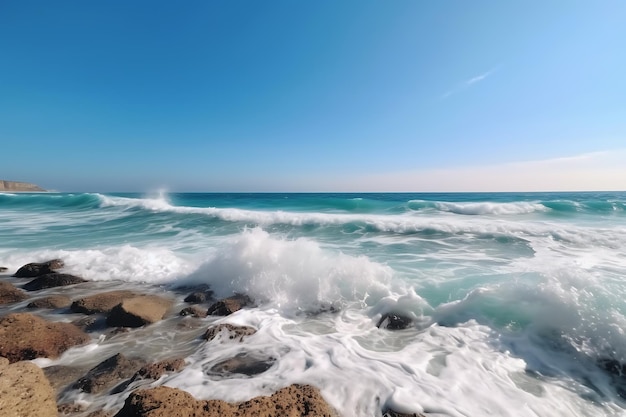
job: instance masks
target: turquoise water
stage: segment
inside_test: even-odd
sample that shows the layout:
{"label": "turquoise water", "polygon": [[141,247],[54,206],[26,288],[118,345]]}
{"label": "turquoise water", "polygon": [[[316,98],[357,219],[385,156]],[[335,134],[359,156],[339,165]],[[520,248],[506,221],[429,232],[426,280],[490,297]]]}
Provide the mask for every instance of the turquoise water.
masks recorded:
{"label": "turquoise water", "polygon": [[[280,343],[279,364],[262,376],[242,382],[210,381],[199,370],[216,357],[202,348],[188,358],[192,364],[183,374],[167,381],[200,397],[234,399],[263,393],[269,383],[305,382],[320,386],[330,402],[347,415],[377,416],[382,404],[440,415],[559,416],[622,415],[624,402],[618,394],[622,381],[601,370],[597,362],[608,358],[626,364],[626,193],[257,194],[0,194],[0,265],[15,269],[27,262],[62,257],[69,271],[93,280],[170,288],[195,283],[209,284],[220,297],[243,291],[255,299],[260,307],[228,318],[260,329],[255,341],[268,349]],[[415,319],[412,328],[394,333],[376,328],[375,323],[386,312],[402,313]],[[329,305],[337,307],[339,314],[310,315]],[[242,393],[232,394],[233,385]]]}

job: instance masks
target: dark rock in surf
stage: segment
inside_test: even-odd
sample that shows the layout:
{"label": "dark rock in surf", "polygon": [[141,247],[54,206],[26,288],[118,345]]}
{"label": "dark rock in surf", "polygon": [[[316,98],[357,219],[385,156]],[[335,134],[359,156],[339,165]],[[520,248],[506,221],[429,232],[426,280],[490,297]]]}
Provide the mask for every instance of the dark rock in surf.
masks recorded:
{"label": "dark rock in surf", "polygon": [[61,295],[54,295],[37,299],[31,302],[27,306],[27,308],[32,309],[40,308],[47,309],[57,309],[64,308],[68,307],[71,303],[71,299],[69,297]]}
{"label": "dark rock in surf", "polygon": [[0,281],[0,305],[4,304],[8,304],[18,302],[28,298],[28,295],[23,291],[8,282]]}
{"label": "dark rock in surf", "polygon": [[117,305],[121,303],[126,299],[139,296],[131,291],[119,290],[117,291],[112,291],[101,293],[75,300],[71,306],[71,310],[77,313],[81,313],[89,315],[101,313],[108,313]]}
{"label": "dark rock in surf", "polygon": [[387,410],[383,412],[383,417],[425,417],[423,414],[419,413],[408,414],[404,413],[400,413],[390,409]]}
{"label": "dark rock in surf", "polygon": [[83,367],[75,367],[59,365],[55,365],[49,367],[43,368],[44,373],[57,393],[61,392],[65,387],[74,382],[88,370]]}
{"label": "dark rock in surf", "polygon": [[73,386],[74,389],[89,393],[99,393],[132,376],[143,365],[142,361],[129,359],[119,353],[102,362],[92,369],[83,377],[78,380]]}
{"label": "dark rock in surf", "polygon": [[55,259],[40,263],[30,263],[25,265],[18,269],[18,271],[12,276],[20,278],[31,278],[36,277],[54,272],[55,270],[60,269],[64,267],[64,262],[60,259]]}
{"label": "dark rock in surf", "polygon": [[173,304],[172,300],[161,297],[150,295],[146,295],[126,299],[112,309],[107,318],[107,325],[114,327],[139,327],[157,322],[161,320],[172,306]]}
{"label": "dark rock in surf", "polygon": [[247,295],[241,294],[235,294],[235,295],[218,301],[209,307],[207,314],[210,315],[226,316],[231,314],[243,308],[252,304],[252,300]]}
{"label": "dark rock in surf", "polygon": [[200,308],[196,306],[192,306],[184,308],[180,311],[179,315],[182,316],[191,316],[197,318],[203,318],[207,317],[207,313],[205,309]]}
{"label": "dark rock in surf", "polygon": [[42,289],[66,286],[87,282],[86,280],[80,277],[69,274],[59,273],[50,273],[48,274],[42,275],[25,284],[22,288],[28,291],[37,291]]}
{"label": "dark rock in surf", "polygon": [[186,365],[184,359],[180,358],[176,358],[174,359],[169,359],[154,363],[148,364],[140,368],[132,377],[131,382],[140,379],[147,379],[158,380],[162,376],[169,373],[174,373],[183,369]]}
{"label": "dark rock in surf", "polygon": [[621,398],[626,399],[626,364],[612,358],[603,358],[598,360],[598,366],[603,370],[609,374],[612,380],[613,387],[614,387],[617,393]]}
{"label": "dark rock in surf", "polygon": [[212,417],[238,417],[253,416],[276,417],[338,417],[336,411],[326,402],[317,388],[307,385],[295,384],[278,390],[270,396],[259,396],[245,402],[234,404],[228,403],[221,400],[197,400],[187,392],[177,389],[163,386],[150,389],[134,391],[126,400],[123,407],[114,417],[169,417],[175,414],[179,416]]}
{"label": "dark rock in surf", "polygon": [[211,327],[206,331],[202,337],[205,340],[210,341],[222,334],[227,337],[231,340],[236,340],[242,342],[245,337],[254,334],[257,330],[251,327],[247,326],[236,326],[228,323],[224,323],[216,326]]}
{"label": "dark rock in surf", "polygon": [[184,299],[185,302],[190,303],[204,303],[212,299],[213,291],[209,290],[205,290],[207,291],[197,291],[190,294]]}
{"label": "dark rock in surf", "polygon": [[29,360],[41,357],[55,358],[71,347],[84,344],[92,339],[74,325],[67,323],[49,322],[37,316],[27,313],[15,313],[0,317],[0,356],[6,357],[12,362],[23,360]]}
{"label": "dark rock in surf", "polygon": [[251,376],[263,373],[272,367],[276,360],[274,357],[256,353],[241,353],[232,358],[220,362],[211,367],[210,372],[213,373],[222,375],[235,374],[242,374],[247,376]]}
{"label": "dark rock in surf", "polygon": [[0,273],[6,272],[8,269],[7,267],[0,267]]}
{"label": "dark rock in surf", "polygon": [[377,324],[378,328],[390,330],[400,330],[408,328],[412,323],[412,319],[408,317],[397,314],[392,313],[388,313],[383,315]]}

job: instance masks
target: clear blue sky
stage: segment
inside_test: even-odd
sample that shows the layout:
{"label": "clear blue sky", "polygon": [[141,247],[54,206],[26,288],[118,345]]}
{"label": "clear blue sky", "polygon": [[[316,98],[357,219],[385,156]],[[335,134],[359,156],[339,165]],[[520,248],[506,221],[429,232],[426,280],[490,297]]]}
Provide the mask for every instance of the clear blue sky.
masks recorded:
{"label": "clear blue sky", "polygon": [[[158,1],[54,1],[0,0],[0,178],[35,182],[47,188],[68,191],[146,191],[161,187],[174,191],[254,191],[393,190],[422,191],[429,188],[454,189],[456,184],[438,183],[440,178],[460,175],[457,189],[470,189],[475,170],[487,169],[489,173],[475,178],[476,189],[506,188],[508,183],[490,187],[489,177],[506,178],[510,168],[531,169],[565,158],[597,159],[593,165],[607,165],[597,155],[613,155],[626,149],[626,1],[601,1],[464,1],[372,0],[333,1]],[[586,188],[615,188],[600,177]],[[612,172],[626,172],[626,165],[613,161]]]}

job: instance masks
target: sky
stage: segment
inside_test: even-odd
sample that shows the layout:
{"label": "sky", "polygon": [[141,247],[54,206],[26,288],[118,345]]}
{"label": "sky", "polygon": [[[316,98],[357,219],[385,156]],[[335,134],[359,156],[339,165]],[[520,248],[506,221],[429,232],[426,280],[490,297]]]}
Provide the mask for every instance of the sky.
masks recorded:
{"label": "sky", "polygon": [[58,1],[0,0],[0,179],[26,181],[59,191],[270,191],[507,191],[626,190],[626,2],[619,0],[487,1],[351,0],[281,1],[211,0],[174,2],[157,0]]}

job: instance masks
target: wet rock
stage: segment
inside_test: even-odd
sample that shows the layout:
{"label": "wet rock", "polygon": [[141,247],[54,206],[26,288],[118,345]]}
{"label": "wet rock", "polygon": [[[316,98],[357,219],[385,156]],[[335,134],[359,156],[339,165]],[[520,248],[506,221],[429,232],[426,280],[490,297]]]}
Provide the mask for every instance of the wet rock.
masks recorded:
{"label": "wet rock", "polygon": [[113,413],[101,410],[97,410],[99,411],[95,411],[88,414],[87,415],[86,417],[112,417],[113,415]]}
{"label": "wet rock", "polygon": [[418,413],[409,414],[396,412],[396,411],[390,409],[383,412],[383,417],[426,417],[422,414]]}
{"label": "wet rock", "polygon": [[231,340],[243,341],[244,337],[254,334],[257,330],[251,327],[247,326],[236,326],[228,323],[224,323],[216,326],[210,327],[204,334],[202,338],[208,341],[212,340],[216,337],[221,334],[228,337]]}
{"label": "wet rock", "polygon": [[393,330],[400,330],[408,328],[412,323],[412,319],[408,317],[393,313],[389,313],[382,316],[376,326],[382,329]]}
{"label": "wet rock", "polygon": [[163,318],[173,304],[172,300],[156,296],[147,295],[126,299],[112,309],[107,318],[107,325],[114,327],[139,327],[157,322]]}
{"label": "wet rock", "polygon": [[54,270],[60,269],[64,267],[64,262],[59,259],[54,259],[41,263],[30,263],[25,265],[18,269],[18,271],[12,276],[20,278],[31,278],[36,277],[54,272]]}
{"label": "wet rock", "polygon": [[138,295],[130,291],[118,290],[120,291],[111,291],[90,296],[79,299],[74,301],[71,306],[72,312],[81,313],[89,315],[101,313],[109,313],[114,307],[122,302],[126,299],[138,296]]}
{"label": "wet rock", "polygon": [[163,375],[167,373],[172,373],[177,372],[184,368],[186,364],[183,358],[176,358],[174,359],[170,359],[150,364],[144,366],[133,376],[133,380],[140,379],[150,379],[157,380]]}
{"label": "wet rock", "polygon": [[3,273],[7,271],[9,269],[6,267],[0,267],[0,273]]}
{"label": "wet rock", "polygon": [[190,294],[184,299],[185,302],[190,303],[204,303],[210,300],[212,300],[211,299],[213,295],[213,291],[209,290],[204,290],[206,291],[197,291]]}
{"label": "wet rock", "polygon": [[29,297],[26,293],[8,282],[0,281],[0,305],[4,304],[8,304],[17,302],[22,301]]}
{"label": "wet rock", "polygon": [[63,403],[65,404],[60,404],[57,406],[57,410],[59,415],[65,415],[74,414],[85,411],[86,407],[83,405],[75,403]]}
{"label": "wet rock", "polygon": [[130,377],[144,364],[138,360],[131,360],[119,353],[102,362],[92,369],[83,377],[78,380],[72,387],[88,393],[98,393],[117,384]]}
{"label": "wet rock", "polygon": [[613,387],[617,393],[621,398],[626,399],[626,364],[622,363],[616,359],[610,358],[603,358],[598,360],[598,366],[603,370],[608,373],[611,378]]}
{"label": "wet rock", "polygon": [[168,417],[173,415],[189,417],[242,417],[247,416],[270,417],[338,417],[337,413],[323,398],[317,388],[307,385],[294,384],[279,390],[272,395],[265,397],[261,396],[242,403],[232,404],[219,400],[200,401],[194,399],[188,392],[163,386],[151,389],[134,391],[126,400],[124,406],[115,417]]}
{"label": "wet rock", "polygon": [[191,306],[183,309],[179,312],[180,317],[181,316],[190,316],[198,318],[203,318],[207,317],[207,313],[205,309],[200,308],[196,306]]}
{"label": "wet rock", "polygon": [[231,314],[241,309],[242,308],[252,304],[252,300],[246,295],[240,294],[236,294],[236,295],[220,300],[210,306],[207,312],[207,315],[211,315],[226,316]]}
{"label": "wet rock", "polygon": [[86,369],[81,367],[75,367],[58,365],[43,368],[43,371],[55,391],[59,392],[61,391],[70,384],[74,382],[80,377],[85,374]]}
{"label": "wet rock", "polygon": [[86,280],[80,277],[69,274],[57,273],[49,273],[38,277],[24,285],[23,288],[28,291],[35,291],[43,289],[64,286],[72,285],[80,283],[87,282]]}
{"label": "wet rock", "polygon": [[106,318],[102,317],[88,316],[90,317],[83,317],[75,320],[70,323],[74,325],[86,332],[90,332],[103,329],[106,327]]}
{"label": "wet rock", "polygon": [[84,344],[91,340],[89,336],[72,324],[66,323],[49,322],[37,316],[27,313],[15,313],[0,317],[0,355],[8,358],[10,362],[16,362],[22,360],[29,360],[41,357],[55,358],[71,347]]}
{"label": "wet rock", "polygon": [[241,353],[232,358],[219,362],[209,369],[211,373],[222,374],[241,374],[249,376],[260,374],[271,368],[275,361],[275,358],[256,353]]}
{"label": "wet rock", "polygon": [[39,367],[29,362],[19,362],[11,364],[4,358],[0,358],[0,416],[26,416],[49,417],[57,417],[57,410],[54,392],[43,372]]}
{"label": "wet rock", "polygon": [[34,308],[56,309],[68,307],[71,303],[71,299],[69,297],[61,295],[54,295],[37,299],[31,302],[27,306],[27,308],[36,309]]}

